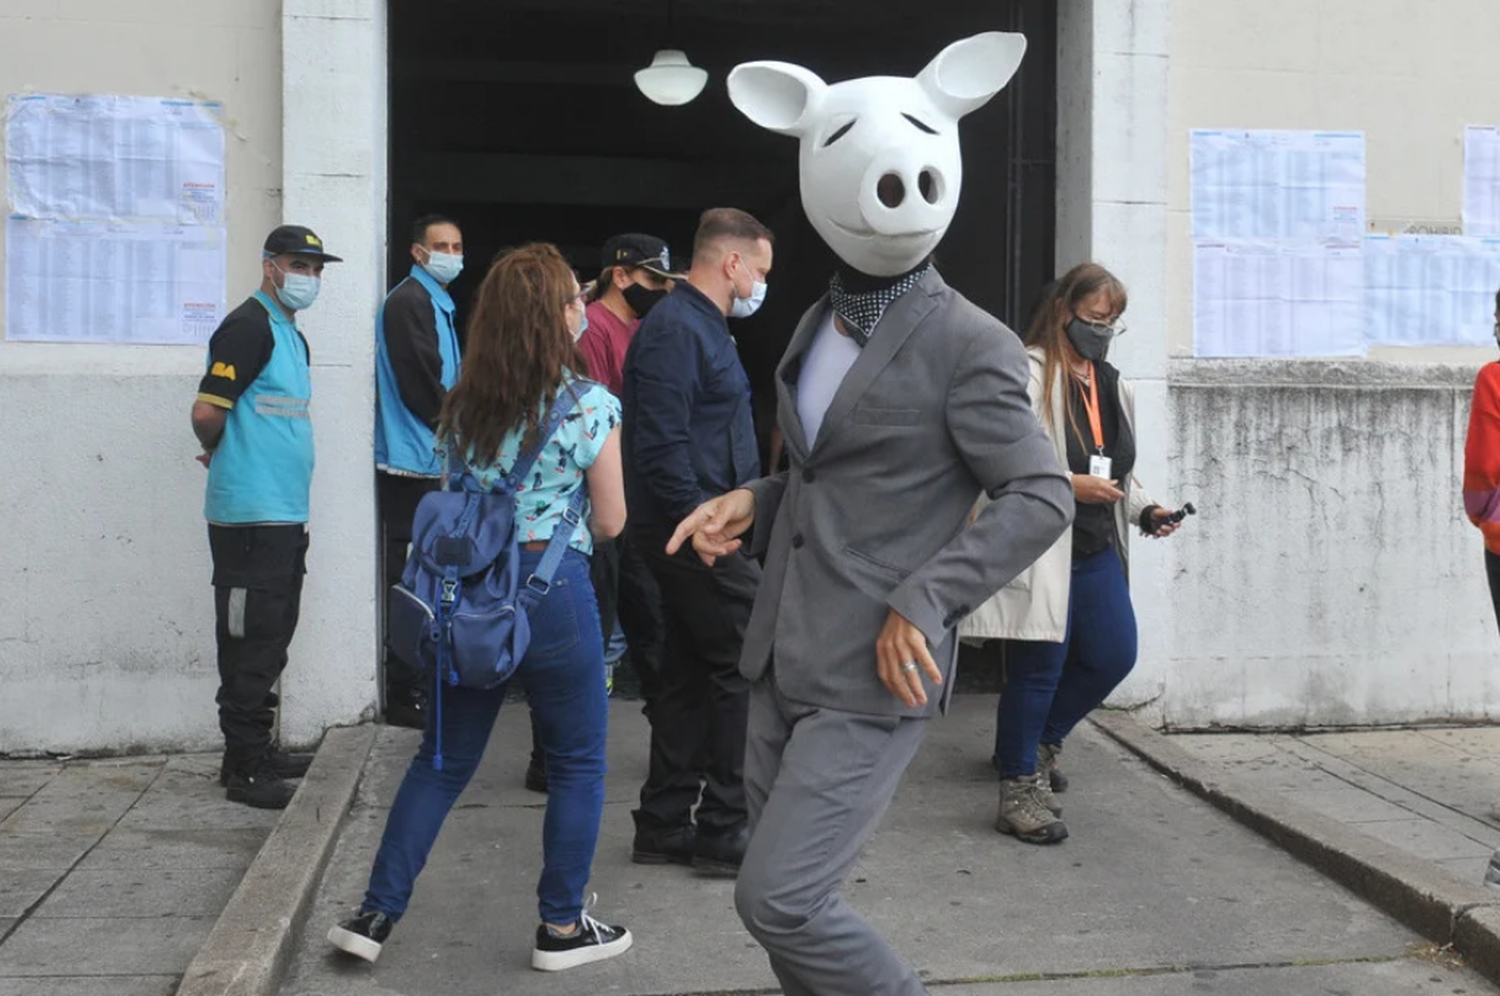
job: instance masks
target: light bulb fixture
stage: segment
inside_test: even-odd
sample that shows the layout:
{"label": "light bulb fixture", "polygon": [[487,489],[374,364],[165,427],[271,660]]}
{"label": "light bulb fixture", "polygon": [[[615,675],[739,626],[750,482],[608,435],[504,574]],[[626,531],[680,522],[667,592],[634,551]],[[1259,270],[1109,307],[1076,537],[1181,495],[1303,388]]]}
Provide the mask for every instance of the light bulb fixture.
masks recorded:
{"label": "light bulb fixture", "polygon": [[637,87],[648,99],[660,105],[677,106],[685,104],[696,98],[707,84],[708,71],[691,65],[684,51],[673,49],[663,49],[656,52],[650,66],[635,72],[634,79]]}

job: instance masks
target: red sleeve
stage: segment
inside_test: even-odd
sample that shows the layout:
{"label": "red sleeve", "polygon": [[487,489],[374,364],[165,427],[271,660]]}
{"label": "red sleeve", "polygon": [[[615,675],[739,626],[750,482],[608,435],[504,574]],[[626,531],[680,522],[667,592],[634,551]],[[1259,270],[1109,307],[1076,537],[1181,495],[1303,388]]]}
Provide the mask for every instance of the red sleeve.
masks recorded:
{"label": "red sleeve", "polygon": [[1500,363],[1491,363],[1482,368],[1476,380],[1465,445],[1463,480],[1463,501],[1466,514],[1484,535],[1487,547],[1500,554]]}

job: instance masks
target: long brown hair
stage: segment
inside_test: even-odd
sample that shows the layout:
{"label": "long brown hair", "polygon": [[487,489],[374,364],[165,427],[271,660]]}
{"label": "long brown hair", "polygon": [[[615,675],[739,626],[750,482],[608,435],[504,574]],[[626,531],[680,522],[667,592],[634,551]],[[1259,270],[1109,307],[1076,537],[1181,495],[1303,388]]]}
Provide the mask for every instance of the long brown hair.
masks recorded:
{"label": "long brown hair", "polygon": [[[1095,263],[1084,263],[1075,266],[1056,281],[1050,299],[1035,309],[1024,340],[1027,346],[1040,348],[1044,354],[1043,375],[1043,410],[1050,412],[1055,388],[1061,372],[1068,370],[1068,356],[1072,350],[1066,335],[1066,328],[1085,301],[1101,291],[1107,292],[1115,315],[1123,314],[1128,304],[1128,295],[1123,283],[1103,266]],[[1071,405],[1065,405],[1068,422],[1081,441],[1083,437]]]}
{"label": "long brown hair", "polygon": [[567,306],[574,300],[575,279],[571,268],[555,245],[535,242],[507,252],[494,262],[476,293],[467,331],[467,341],[460,377],[443,404],[438,434],[482,466],[493,465],[506,433],[524,425],[524,445],[534,444],[542,407],[551,405],[567,371],[578,371],[583,363],[564,314]]}

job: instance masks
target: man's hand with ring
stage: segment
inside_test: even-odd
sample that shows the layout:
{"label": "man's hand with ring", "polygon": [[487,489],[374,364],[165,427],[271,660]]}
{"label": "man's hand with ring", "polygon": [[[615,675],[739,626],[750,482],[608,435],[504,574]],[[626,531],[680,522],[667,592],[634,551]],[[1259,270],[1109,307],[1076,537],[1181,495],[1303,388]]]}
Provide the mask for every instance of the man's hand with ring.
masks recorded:
{"label": "man's hand with ring", "polygon": [[880,679],[889,691],[909,707],[926,705],[927,698],[922,679],[923,672],[934,685],[942,685],[943,677],[928,649],[926,638],[918,628],[892,609],[877,641],[877,669]]}

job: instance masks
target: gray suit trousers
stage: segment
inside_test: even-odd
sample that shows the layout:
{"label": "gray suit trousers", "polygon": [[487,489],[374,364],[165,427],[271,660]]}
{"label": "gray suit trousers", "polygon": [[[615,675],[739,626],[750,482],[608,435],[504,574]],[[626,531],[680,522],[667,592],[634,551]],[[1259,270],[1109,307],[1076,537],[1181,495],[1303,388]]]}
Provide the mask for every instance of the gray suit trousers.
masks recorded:
{"label": "gray suit trousers", "polygon": [[736,908],[747,929],[765,949],[786,996],[917,996],[928,992],[916,975],[837,891],[883,815],[927,728],[925,718],[866,715],[812,707],[786,700],[775,687],[774,665],[751,687],[744,775],[751,836],[735,889]]}

